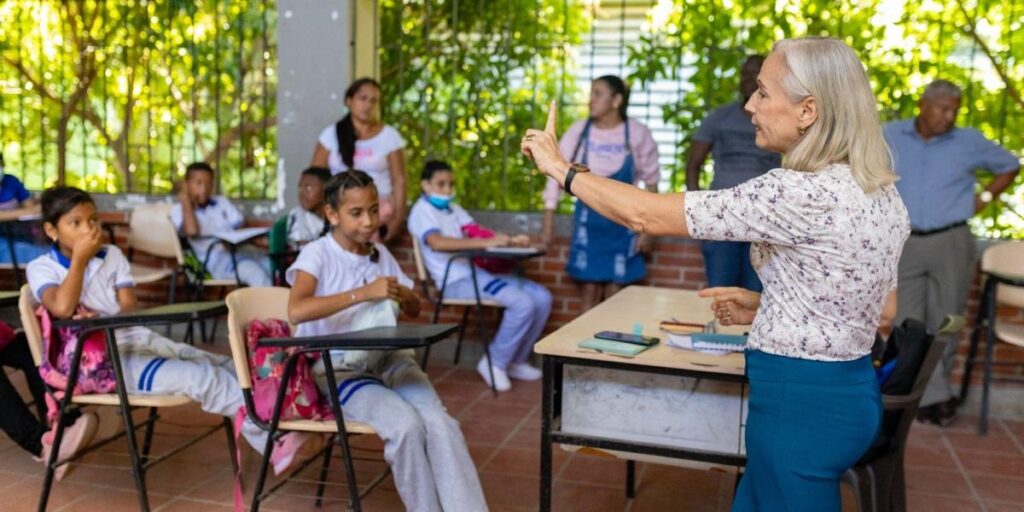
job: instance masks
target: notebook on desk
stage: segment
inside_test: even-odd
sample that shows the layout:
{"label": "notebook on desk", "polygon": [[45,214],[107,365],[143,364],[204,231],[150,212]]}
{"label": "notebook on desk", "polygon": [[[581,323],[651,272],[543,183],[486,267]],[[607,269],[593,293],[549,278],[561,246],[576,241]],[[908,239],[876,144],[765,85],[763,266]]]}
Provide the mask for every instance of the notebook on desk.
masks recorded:
{"label": "notebook on desk", "polygon": [[649,346],[634,344],[594,338],[589,338],[580,342],[577,346],[580,348],[606,354],[615,355],[623,357],[632,358],[651,347]]}
{"label": "notebook on desk", "polygon": [[487,247],[484,252],[498,254],[523,255],[531,255],[539,253],[538,248],[528,247]]}
{"label": "notebook on desk", "polygon": [[746,349],[747,336],[742,335],[705,333],[690,333],[692,334],[680,335],[673,334],[669,336],[668,344],[673,347],[699,351],[705,353],[716,355],[724,355],[736,352],[742,352]]}

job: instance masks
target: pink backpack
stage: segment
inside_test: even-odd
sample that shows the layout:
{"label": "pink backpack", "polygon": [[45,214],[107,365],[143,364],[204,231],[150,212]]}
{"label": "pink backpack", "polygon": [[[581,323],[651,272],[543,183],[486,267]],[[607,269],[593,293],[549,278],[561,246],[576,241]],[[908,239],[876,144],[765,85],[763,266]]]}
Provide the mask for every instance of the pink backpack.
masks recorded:
{"label": "pink backpack", "polygon": [[[287,359],[299,349],[293,348],[255,348],[258,340],[265,337],[272,338],[282,338],[291,336],[288,324],[278,318],[265,321],[253,320],[246,330],[246,340],[250,355],[249,364],[252,377],[252,390],[257,416],[265,421],[269,421],[273,413],[273,405],[282,384],[281,380]],[[281,411],[281,420],[307,419],[318,420],[334,418],[327,401],[322,399],[312,376],[311,363],[319,358],[315,353],[299,358],[286,391]]]}
{"label": "pink backpack", "polygon": [[[481,256],[473,257],[473,263],[479,267],[493,274],[507,274],[513,271],[517,263],[513,260],[504,259]],[[495,237],[494,232],[477,224],[469,224],[461,227],[464,236],[471,239],[486,239]]]}
{"label": "pink backpack", "polygon": [[[300,419],[323,420],[334,418],[328,401],[322,398],[312,376],[311,362],[319,358],[316,354],[310,354],[297,360],[296,366],[289,382],[283,384],[282,379],[287,359],[299,349],[257,348],[257,342],[262,338],[282,338],[291,336],[288,324],[278,318],[265,321],[253,320],[246,329],[246,340],[254,406],[256,416],[265,421],[269,421],[273,414],[273,406],[282,385],[287,385],[281,411],[280,421]],[[241,451],[237,442],[241,432],[242,424],[248,413],[244,405],[239,410],[235,419],[236,456],[239,470],[235,474],[234,494],[235,510],[240,512],[244,510],[242,491],[241,462]]]}
{"label": "pink backpack", "polygon": [[[43,358],[39,367],[40,376],[44,382],[56,391],[53,396],[47,394],[48,417],[54,425],[58,411],[58,401],[63,398],[66,391],[75,346],[83,329],[79,327],[62,327],[54,331],[50,314],[41,304],[36,311],[42,328],[43,350]],[[104,331],[93,331],[84,339],[79,373],[73,394],[100,394],[113,392],[116,388],[112,361],[106,351],[106,340]],[[90,310],[79,304],[75,315],[91,314]]]}

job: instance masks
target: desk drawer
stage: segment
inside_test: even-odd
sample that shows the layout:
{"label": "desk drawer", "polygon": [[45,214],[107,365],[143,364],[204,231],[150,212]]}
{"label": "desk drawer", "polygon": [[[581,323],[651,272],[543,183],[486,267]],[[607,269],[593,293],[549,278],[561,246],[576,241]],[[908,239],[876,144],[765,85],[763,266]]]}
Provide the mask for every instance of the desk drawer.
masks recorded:
{"label": "desk drawer", "polygon": [[590,367],[566,365],[564,369],[562,407],[562,430],[566,432],[687,448],[744,454],[743,429],[746,413],[746,386],[738,383]]}

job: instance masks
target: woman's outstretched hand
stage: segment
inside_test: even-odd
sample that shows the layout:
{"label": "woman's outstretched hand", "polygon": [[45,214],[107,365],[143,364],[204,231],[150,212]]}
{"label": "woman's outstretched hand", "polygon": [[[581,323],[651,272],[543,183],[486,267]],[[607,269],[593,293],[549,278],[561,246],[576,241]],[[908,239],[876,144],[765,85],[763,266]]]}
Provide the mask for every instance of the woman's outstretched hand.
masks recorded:
{"label": "woman's outstretched hand", "polygon": [[569,164],[562,155],[558,146],[558,140],[556,132],[557,112],[557,103],[553,99],[549,106],[547,122],[544,130],[528,129],[521,142],[521,150],[523,154],[532,159],[540,170],[547,175],[557,180],[561,185],[564,181],[564,173],[568,170]]}
{"label": "woman's outstretched hand", "polygon": [[737,287],[714,287],[698,291],[700,297],[713,298],[712,309],[718,322],[723,326],[736,325],[748,325],[752,324],[760,304],[760,293]]}

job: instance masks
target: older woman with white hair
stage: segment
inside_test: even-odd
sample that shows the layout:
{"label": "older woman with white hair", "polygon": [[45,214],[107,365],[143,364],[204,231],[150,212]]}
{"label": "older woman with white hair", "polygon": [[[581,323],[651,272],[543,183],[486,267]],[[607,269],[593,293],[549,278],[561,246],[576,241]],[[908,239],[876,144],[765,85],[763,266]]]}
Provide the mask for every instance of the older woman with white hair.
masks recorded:
{"label": "older woman with white hair", "polygon": [[599,213],[637,232],[702,239],[752,242],[752,261],[765,288],[757,304],[735,289],[706,289],[704,295],[715,297],[717,316],[726,323],[753,322],[745,358],[750,390],[746,435],[747,465],[732,510],[840,510],[839,477],[868,449],[879,429],[882,410],[880,392],[868,354],[886,302],[891,304],[896,290],[898,257],[910,230],[907,213],[894,185],[895,176],[864,67],[853,50],[837,39],[815,37],[778,41],[758,76],[758,90],[744,107],[752,114],[758,147],[784,154],[783,167],[730,189],[658,195],[590,174],[584,166],[567,162],[558,151],[553,104],[545,131],[529,130],[520,145],[524,153],[533,158],[540,170]]}

